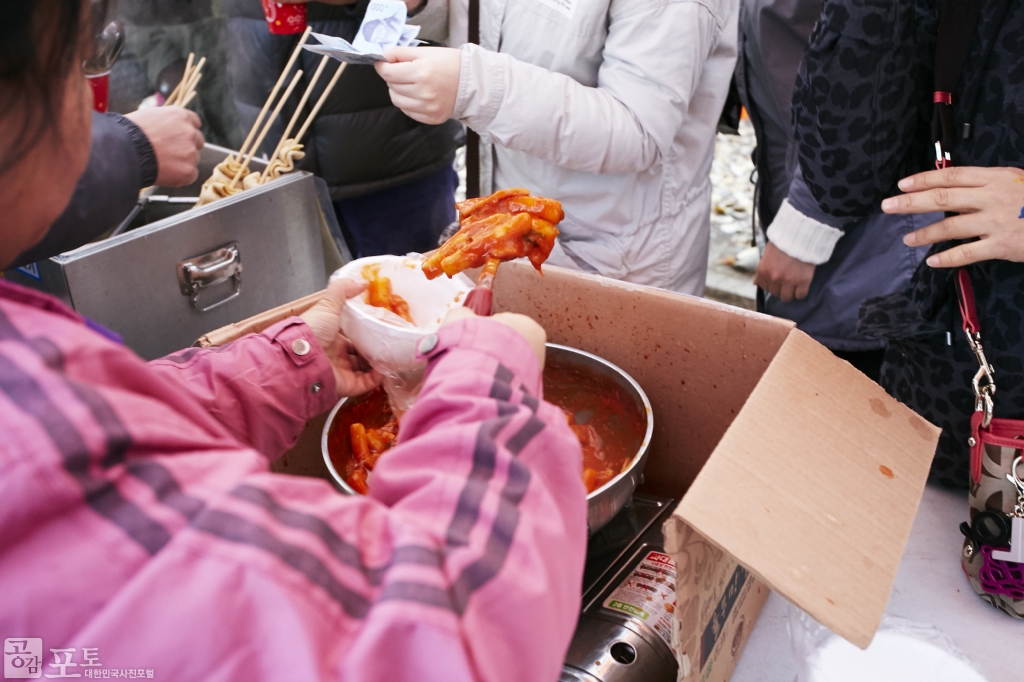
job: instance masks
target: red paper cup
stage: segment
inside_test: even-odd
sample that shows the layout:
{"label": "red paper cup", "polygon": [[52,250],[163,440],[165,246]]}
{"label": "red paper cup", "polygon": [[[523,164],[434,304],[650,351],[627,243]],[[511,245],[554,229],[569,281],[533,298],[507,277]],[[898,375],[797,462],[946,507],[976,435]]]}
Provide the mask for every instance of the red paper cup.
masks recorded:
{"label": "red paper cup", "polygon": [[93,76],[88,76],[87,80],[92,90],[94,110],[100,113],[104,113],[108,111],[109,97],[109,72],[104,74]]}
{"label": "red paper cup", "polygon": [[261,0],[269,32],[278,35],[289,35],[302,33],[305,29],[307,24],[307,9],[306,4],[296,4],[275,2],[271,0]]}

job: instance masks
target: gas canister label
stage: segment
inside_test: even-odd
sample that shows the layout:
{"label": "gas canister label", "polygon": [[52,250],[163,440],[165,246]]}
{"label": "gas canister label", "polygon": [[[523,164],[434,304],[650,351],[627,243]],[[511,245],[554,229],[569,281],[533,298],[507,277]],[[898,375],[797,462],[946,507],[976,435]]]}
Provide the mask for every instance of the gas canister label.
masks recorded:
{"label": "gas canister label", "polygon": [[675,653],[672,635],[672,624],[676,603],[676,568],[673,559],[665,554],[653,551],[648,553],[605,601],[603,606],[607,609],[627,614],[643,622],[655,631]]}

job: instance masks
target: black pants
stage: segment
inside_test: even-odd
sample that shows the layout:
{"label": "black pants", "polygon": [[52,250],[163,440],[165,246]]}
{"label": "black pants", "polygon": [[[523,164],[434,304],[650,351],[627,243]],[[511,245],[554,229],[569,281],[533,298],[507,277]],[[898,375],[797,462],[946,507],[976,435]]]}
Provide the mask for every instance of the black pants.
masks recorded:
{"label": "black pants", "polygon": [[881,372],[881,367],[885,353],[885,348],[881,349],[866,351],[845,351],[830,349],[838,358],[845,360],[851,364],[867,376],[874,382],[879,383]]}
{"label": "black pants", "polygon": [[[885,348],[867,351],[845,351],[833,349],[828,349],[837,357],[848,362],[876,383],[880,383],[881,367],[885,354]],[[756,295],[756,308],[758,312],[765,313],[764,301],[765,291],[757,286]]]}
{"label": "black pants", "polygon": [[456,218],[454,196],[458,183],[458,176],[452,167],[445,167],[440,170],[406,184],[360,197],[334,202],[335,210],[350,250],[356,258],[388,254],[401,255],[411,252],[422,253],[437,248],[440,235]]}

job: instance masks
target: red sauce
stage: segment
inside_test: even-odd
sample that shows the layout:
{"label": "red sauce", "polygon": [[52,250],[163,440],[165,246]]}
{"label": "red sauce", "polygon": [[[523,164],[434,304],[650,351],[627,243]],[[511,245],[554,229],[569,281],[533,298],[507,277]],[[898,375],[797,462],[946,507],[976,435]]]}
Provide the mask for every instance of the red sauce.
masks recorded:
{"label": "red sauce", "polygon": [[[565,410],[568,423],[581,443],[583,453],[584,481],[589,494],[626,469],[639,449],[646,430],[646,415],[636,405],[631,395],[611,378],[571,361],[548,359],[544,373],[544,398]],[[365,492],[370,468],[353,456],[350,433],[353,424],[362,424],[365,429],[390,429],[394,419],[383,388],[377,388],[364,395],[350,399],[338,412],[328,434],[328,450],[336,471],[358,492]]]}
{"label": "red sauce", "polygon": [[565,216],[560,202],[551,199],[530,196],[529,189],[513,188],[498,191],[487,197],[470,199],[455,204],[460,216],[460,229],[436,251],[424,260],[422,268],[429,280],[444,274],[450,277],[468,268],[488,266],[494,269],[501,262],[527,257],[538,271],[549,256],[559,232],[556,226]]}
{"label": "red sauce", "polygon": [[589,493],[597,489],[627,468],[639,449],[646,430],[646,417],[636,405],[630,394],[611,378],[571,361],[549,359],[544,370],[544,396],[546,400],[562,408],[566,413],[570,426],[579,438],[583,451],[584,482]]}
{"label": "red sauce", "polygon": [[361,424],[367,429],[382,429],[395,421],[385,391],[381,386],[363,395],[349,399],[337,413],[328,434],[328,451],[337,472],[351,487],[360,492],[365,492],[366,483],[368,472],[363,462],[357,461],[353,454],[351,440],[351,428],[353,424]]}

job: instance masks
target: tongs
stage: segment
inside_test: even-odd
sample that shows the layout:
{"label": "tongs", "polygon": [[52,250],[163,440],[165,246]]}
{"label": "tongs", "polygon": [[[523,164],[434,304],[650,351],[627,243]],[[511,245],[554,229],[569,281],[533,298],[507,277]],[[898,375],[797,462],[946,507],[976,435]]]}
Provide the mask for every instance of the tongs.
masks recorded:
{"label": "tongs", "polygon": [[483,268],[478,278],[476,286],[467,296],[463,305],[473,311],[477,316],[490,316],[492,312],[493,296],[492,288],[498,267],[501,261],[497,259],[489,259]]}
{"label": "tongs", "polygon": [[140,212],[150,203],[187,204],[194,205],[199,197],[183,197],[164,195],[153,195],[154,187],[149,187],[141,192],[138,201],[129,214],[109,236],[112,237],[122,234],[131,224]]}

